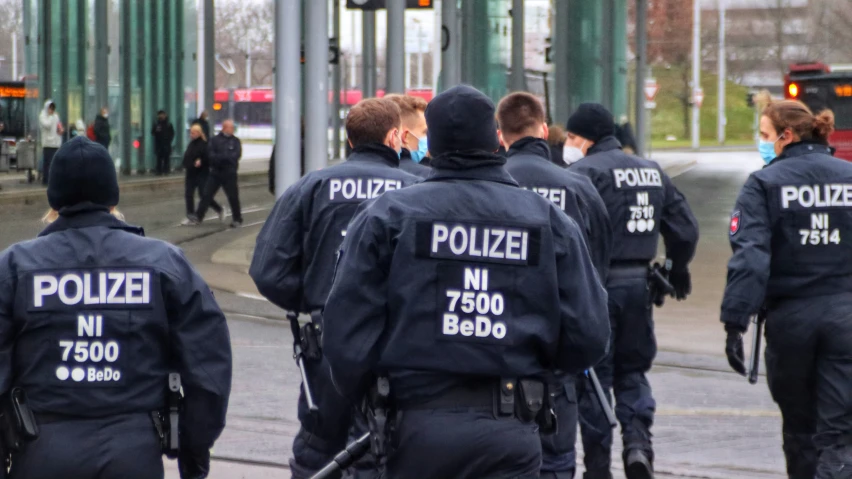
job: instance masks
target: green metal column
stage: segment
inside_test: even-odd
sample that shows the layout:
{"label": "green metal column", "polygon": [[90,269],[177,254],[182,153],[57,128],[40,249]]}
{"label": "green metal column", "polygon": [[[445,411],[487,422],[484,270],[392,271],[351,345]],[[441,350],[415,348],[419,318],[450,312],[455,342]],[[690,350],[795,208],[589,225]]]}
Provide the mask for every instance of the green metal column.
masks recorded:
{"label": "green metal column", "polygon": [[554,13],[552,19],[552,57],[554,65],[554,87],[553,91],[554,107],[553,121],[558,124],[564,125],[573,111],[571,103],[571,97],[569,93],[572,87],[572,81],[570,77],[571,67],[569,63],[569,52],[571,48],[571,36],[570,32],[572,12],[568,0],[553,0]]}
{"label": "green metal column", "polygon": [[462,5],[462,66],[462,82],[469,84],[481,90],[496,102],[507,93],[507,63],[511,45],[509,33],[510,20],[508,15],[510,5],[509,0],[463,0]]}
{"label": "green metal column", "polygon": [[132,147],[133,138],[132,127],[132,96],[134,80],[134,63],[137,51],[136,47],[137,43],[133,41],[135,30],[135,16],[132,9],[131,0],[121,0],[120,9],[120,61],[121,65],[120,74],[120,99],[119,114],[120,126],[117,141],[120,146],[121,172],[129,175],[135,165],[132,159],[135,151]]}
{"label": "green metal column", "polygon": [[154,79],[152,72],[155,64],[152,48],[152,39],[153,35],[151,22],[153,9],[152,2],[137,2],[139,12],[137,22],[140,43],[139,50],[140,66],[139,70],[141,93],[141,124],[142,150],[138,167],[140,173],[154,170],[155,160],[154,145],[150,130],[156,117],[157,109],[152,87]]}
{"label": "green metal column", "polygon": [[612,83],[612,111],[617,121],[628,114],[628,105],[627,94],[628,84],[627,80],[628,76],[627,56],[628,42],[627,32],[628,12],[627,0],[612,0],[613,4],[612,11],[613,26],[612,30],[613,60],[612,70],[614,77]]}
{"label": "green metal column", "polygon": [[569,12],[571,12],[569,32],[571,46],[568,52],[570,87],[570,100],[571,110],[575,109],[582,102],[602,102],[602,95],[603,72],[601,57],[601,30],[603,18],[603,5],[600,1],[570,0]]}
{"label": "green metal column", "polygon": [[186,109],[184,104],[183,83],[183,62],[186,57],[184,53],[184,32],[183,28],[184,16],[184,5],[182,0],[171,0],[172,11],[171,20],[172,33],[171,38],[171,75],[169,79],[171,83],[172,107],[174,111],[174,122],[176,130],[176,138],[175,145],[177,153],[182,153],[185,148],[186,140]]}

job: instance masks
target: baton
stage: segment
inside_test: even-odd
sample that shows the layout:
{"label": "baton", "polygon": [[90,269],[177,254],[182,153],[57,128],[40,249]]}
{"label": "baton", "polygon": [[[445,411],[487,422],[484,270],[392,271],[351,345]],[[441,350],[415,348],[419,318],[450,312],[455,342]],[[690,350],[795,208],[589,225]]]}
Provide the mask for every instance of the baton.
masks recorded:
{"label": "baton", "polygon": [[764,310],[761,310],[753,319],[754,327],[752,341],[752,347],[750,361],[750,367],[748,373],[748,382],[751,384],[756,384],[758,380],[760,361],[761,338],[763,331],[764,324],[766,319]]}
{"label": "baton", "polygon": [[288,312],[287,317],[290,323],[291,329],[294,339],[293,356],[296,361],[300,371],[301,379],[306,401],[310,412],[314,413],[318,411],[318,408],[314,401],[310,387],[304,361],[304,354],[301,345],[301,335],[300,326],[298,322],[298,315],[294,312]]}
{"label": "baton", "polygon": [[609,404],[607,397],[593,368],[590,368],[586,374],[593,386],[597,398],[602,410],[606,417],[610,427],[614,428],[618,425],[617,420],[612,409]]}
{"label": "baton", "polygon": [[367,453],[370,447],[370,433],[367,432],[355,441],[351,443],[342,451],[335,456],[332,461],[311,477],[309,479],[338,479],[342,476],[342,472],[346,469],[350,467]]}

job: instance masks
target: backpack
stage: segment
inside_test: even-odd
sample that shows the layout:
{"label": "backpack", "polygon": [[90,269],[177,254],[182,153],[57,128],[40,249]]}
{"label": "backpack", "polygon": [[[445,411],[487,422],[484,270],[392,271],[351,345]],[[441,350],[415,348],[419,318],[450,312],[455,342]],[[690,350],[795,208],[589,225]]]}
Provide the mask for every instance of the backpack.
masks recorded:
{"label": "backpack", "polygon": [[96,136],[94,128],[94,124],[89,124],[86,130],[86,134],[87,138],[93,141],[96,141]]}

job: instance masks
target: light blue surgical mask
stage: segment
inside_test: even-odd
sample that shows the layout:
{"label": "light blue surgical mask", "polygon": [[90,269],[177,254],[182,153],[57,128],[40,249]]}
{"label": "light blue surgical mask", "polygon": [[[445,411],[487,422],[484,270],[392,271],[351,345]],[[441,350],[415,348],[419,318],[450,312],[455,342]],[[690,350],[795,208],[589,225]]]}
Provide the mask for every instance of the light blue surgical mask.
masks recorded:
{"label": "light blue surgical mask", "polygon": [[774,147],[776,142],[783,138],[780,137],[773,142],[760,140],[758,144],[758,150],[760,155],[763,160],[767,165],[771,163],[777,156]]}
{"label": "light blue surgical mask", "polygon": [[418,139],[418,147],[416,151],[412,151],[410,152],[412,160],[416,163],[421,163],[422,159],[426,157],[428,152],[428,142],[427,138]]}

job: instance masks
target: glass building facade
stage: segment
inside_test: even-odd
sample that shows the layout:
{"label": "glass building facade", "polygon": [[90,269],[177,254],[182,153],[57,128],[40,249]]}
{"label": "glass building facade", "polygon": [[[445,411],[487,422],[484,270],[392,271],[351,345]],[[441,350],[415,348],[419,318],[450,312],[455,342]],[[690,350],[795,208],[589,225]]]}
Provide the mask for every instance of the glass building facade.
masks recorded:
{"label": "glass building facade", "polygon": [[27,102],[27,133],[38,139],[38,116],[48,98],[54,102],[66,131],[79,120],[87,125],[91,124],[101,107],[108,106],[112,140],[109,150],[122,174],[143,173],[154,170],[155,160],[151,130],[158,110],[166,111],[176,130],[173,154],[173,167],[187,140],[188,121],[196,116],[196,0],[24,0],[25,78],[30,93]]}

